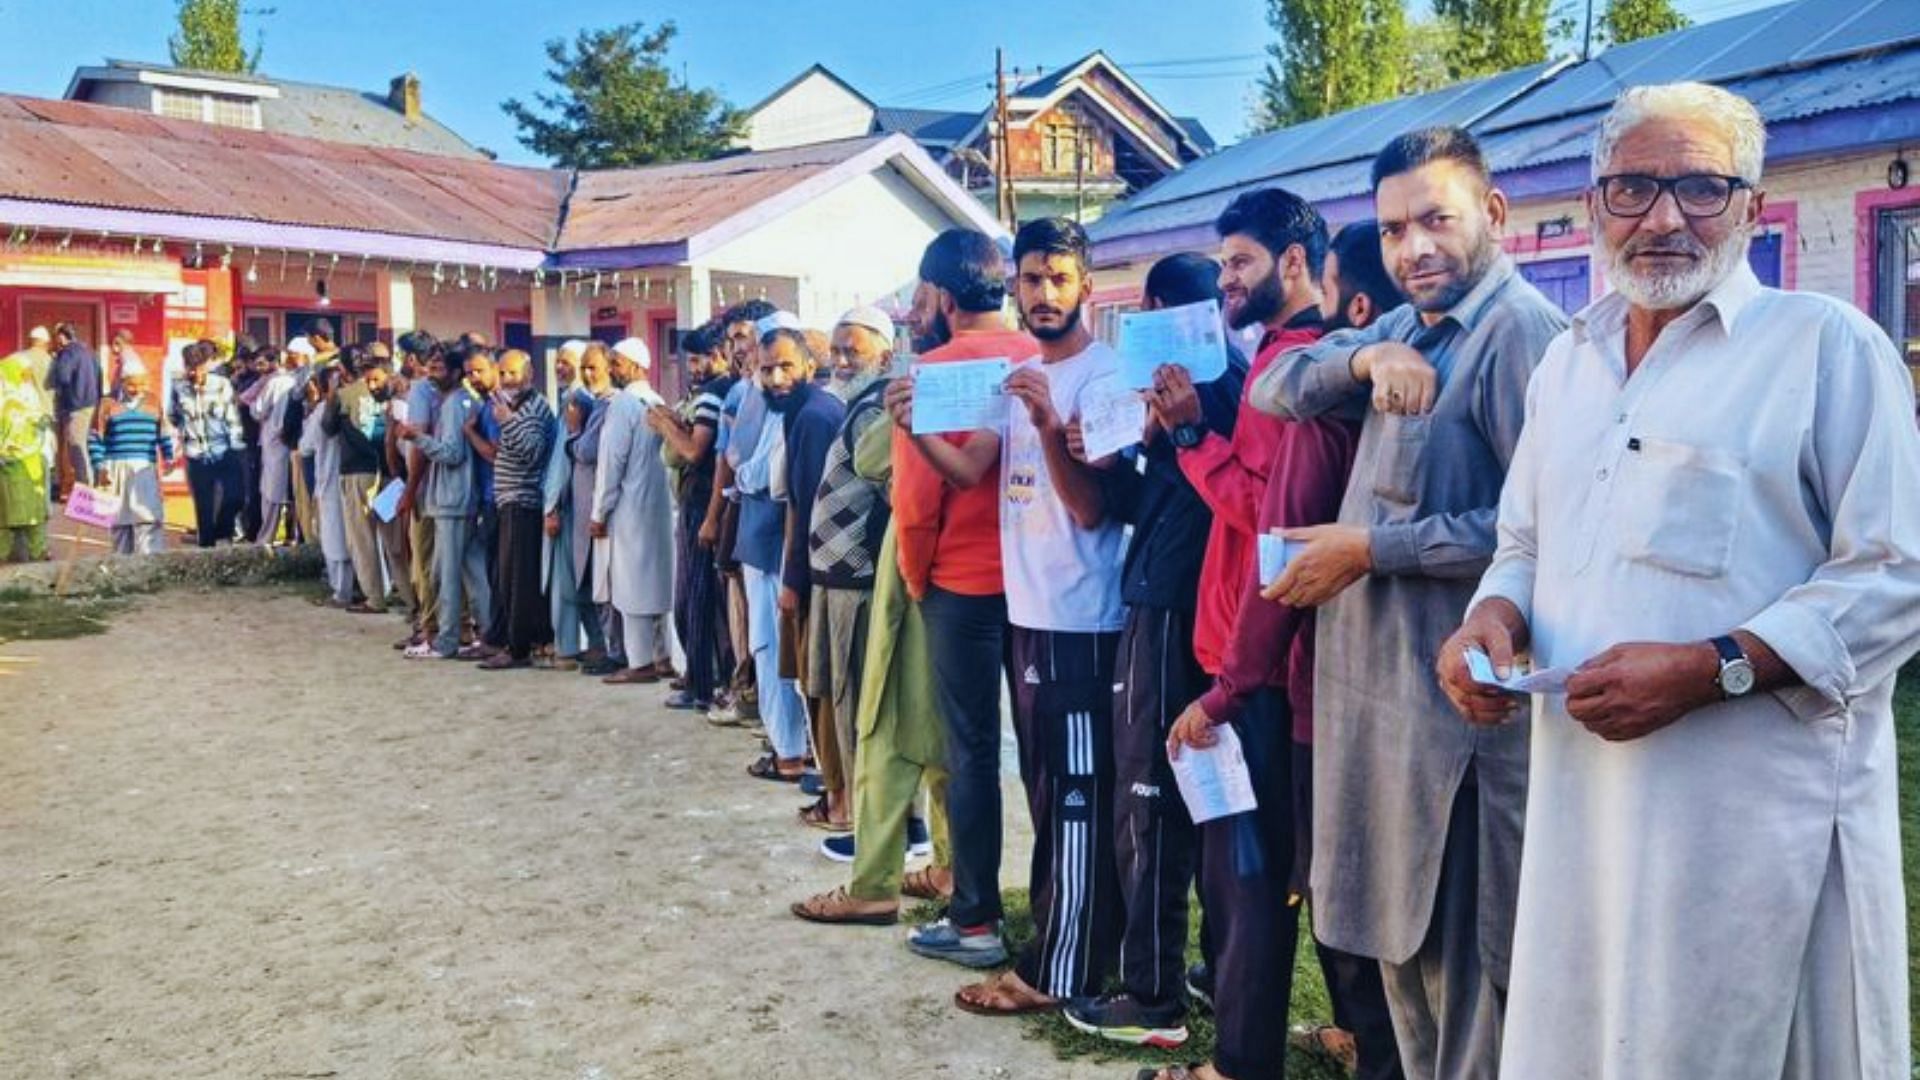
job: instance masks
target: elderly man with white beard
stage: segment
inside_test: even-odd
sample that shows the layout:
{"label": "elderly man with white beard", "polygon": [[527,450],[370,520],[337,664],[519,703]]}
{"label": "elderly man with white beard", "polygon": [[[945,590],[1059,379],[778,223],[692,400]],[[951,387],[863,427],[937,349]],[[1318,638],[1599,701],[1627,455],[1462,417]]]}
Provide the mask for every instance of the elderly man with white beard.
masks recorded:
{"label": "elderly man with white beard", "polygon": [[1678,83],[1627,90],[1598,130],[1588,204],[1614,293],[1589,306],[1551,346],[1529,388],[1525,428],[1500,503],[1500,545],[1461,630],[1440,650],[1439,673],[1453,703],[1473,721],[1500,724],[1517,700],[1472,678],[1465,653],[1483,649],[1498,673],[1530,649],[1534,668],[1576,667],[1561,694],[1535,695],[1526,828],[1501,1076],[1512,1078],[1907,1078],[1911,1063],[1892,699],[1896,670],[1920,645],[1920,459],[1911,384],[1890,341],[1853,307],[1832,298],[1760,287],[1744,257],[1762,206],[1763,122],[1749,103],[1716,87]]}

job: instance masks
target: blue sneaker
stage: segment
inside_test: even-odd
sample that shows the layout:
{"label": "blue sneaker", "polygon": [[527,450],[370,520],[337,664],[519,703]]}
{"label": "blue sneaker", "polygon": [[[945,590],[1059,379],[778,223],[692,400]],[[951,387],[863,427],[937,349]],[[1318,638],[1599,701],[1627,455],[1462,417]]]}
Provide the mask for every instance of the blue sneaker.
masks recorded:
{"label": "blue sneaker", "polygon": [[802,794],[813,797],[817,797],[826,794],[826,790],[821,774],[816,770],[807,770],[802,776],[799,787]]}
{"label": "blue sneaker", "polygon": [[930,856],[933,850],[930,834],[925,821],[917,817],[909,817],[907,829],[907,858],[918,858]]}
{"label": "blue sneaker", "polygon": [[991,925],[973,932],[964,932],[945,917],[920,927],[907,938],[907,948],[916,955],[950,962],[974,969],[997,967],[1007,961],[1007,953],[997,927]]}
{"label": "blue sneaker", "polygon": [[852,863],[855,857],[855,836],[852,832],[828,837],[821,842],[818,849],[820,854],[829,860],[841,863]]}

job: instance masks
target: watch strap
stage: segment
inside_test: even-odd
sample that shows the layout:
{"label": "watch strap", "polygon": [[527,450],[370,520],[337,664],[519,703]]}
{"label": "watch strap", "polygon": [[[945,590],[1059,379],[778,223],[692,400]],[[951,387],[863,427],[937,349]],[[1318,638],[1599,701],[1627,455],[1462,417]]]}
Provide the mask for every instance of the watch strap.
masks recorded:
{"label": "watch strap", "polygon": [[1747,659],[1744,650],[1731,635],[1712,638],[1711,643],[1718,653],[1722,666]]}

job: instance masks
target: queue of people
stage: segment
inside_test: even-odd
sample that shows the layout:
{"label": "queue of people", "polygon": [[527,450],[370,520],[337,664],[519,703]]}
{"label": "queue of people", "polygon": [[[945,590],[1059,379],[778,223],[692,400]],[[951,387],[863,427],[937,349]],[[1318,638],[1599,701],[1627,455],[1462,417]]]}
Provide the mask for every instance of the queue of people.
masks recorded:
{"label": "queue of people", "polygon": [[[1080,419],[1119,388],[1121,360],[1088,326],[1094,279],[1085,232],[1066,218],[1025,222],[1011,244],[958,228],[927,245],[906,328],[914,364],[896,361],[900,327],[867,306],[816,329],[760,300],[738,304],[684,337],[685,399],[663,400],[643,341],[565,343],[546,394],[526,353],[404,334],[395,356],[314,336],[237,356],[231,381],[195,348],[163,429],[129,374],[88,454],[144,506],[152,459],[184,458],[206,544],[236,535],[251,497],[257,539],[319,542],[331,605],[363,615],[402,606],[407,659],[577,671],[613,686],[662,685],[662,705],[761,736],[744,775],[804,791],[795,821],[849,868],[846,884],[791,904],[799,920],[893,926],[910,898],[942,911],[903,937],[911,953],[979,972],[954,991],[955,1008],[996,1018],[1059,1010],[1077,1028],[1122,1043],[1180,1047],[1195,1008],[1214,1013],[1213,1059],[1139,1074],[1141,1080],[1283,1077],[1289,1041],[1334,1056],[1361,1078],[1906,1077],[1911,1064],[1891,698],[1896,671],[1920,644],[1920,519],[1899,494],[1920,484],[1912,389],[1891,342],[1843,302],[1759,286],[1743,256],[1762,209],[1764,126],[1747,101],[1703,84],[1629,89],[1599,126],[1588,201],[1611,292],[1569,320],[1523,278],[1499,245],[1508,206],[1469,132],[1435,127],[1394,138],[1372,163],[1375,218],[1330,231],[1310,202],[1277,187],[1240,194],[1217,217],[1218,253],[1171,255],[1150,269],[1140,302],[1148,310],[1212,300],[1255,348],[1207,382],[1164,364],[1144,391],[1138,443],[1091,457]],[[1010,361],[1003,418],[974,432],[928,434],[914,425],[916,371],[987,357]],[[1010,713],[1035,848],[1025,872],[1036,934],[1017,944],[1003,934],[1002,713]],[[1255,807],[1196,823],[1176,784],[1174,761],[1216,747],[1229,729],[1242,750]],[[22,541],[14,510],[29,358],[0,362],[0,520]],[[1304,928],[1326,977],[1335,1024],[1288,1032],[1294,955]],[[1260,540],[1285,540],[1285,568],[1261,575]],[[1193,896],[1203,911],[1199,965],[1186,964]],[[83,408],[77,391],[48,410],[57,431]]]}

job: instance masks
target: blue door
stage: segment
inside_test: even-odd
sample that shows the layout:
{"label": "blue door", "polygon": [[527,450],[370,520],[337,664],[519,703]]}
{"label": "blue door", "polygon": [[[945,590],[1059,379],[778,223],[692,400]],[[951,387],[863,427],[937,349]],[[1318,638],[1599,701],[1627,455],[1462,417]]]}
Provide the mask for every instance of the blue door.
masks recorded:
{"label": "blue door", "polygon": [[1755,234],[1751,239],[1748,252],[1748,261],[1754,273],[1762,285],[1774,288],[1781,287],[1783,276],[1783,237],[1780,233]]}
{"label": "blue door", "polygon": [[1520,275],[1569,315],[1586,306],[1590,299],[1590,260],[1586,255],[1568,258],[1544,260],[1519,264]]}

